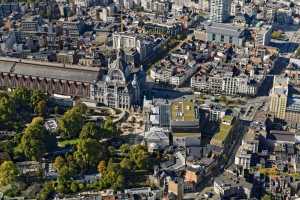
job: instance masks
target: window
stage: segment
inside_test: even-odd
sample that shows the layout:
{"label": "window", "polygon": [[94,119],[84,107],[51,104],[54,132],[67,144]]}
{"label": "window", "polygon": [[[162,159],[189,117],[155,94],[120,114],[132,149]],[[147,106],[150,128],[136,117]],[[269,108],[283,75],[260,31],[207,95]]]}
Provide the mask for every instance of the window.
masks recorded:
{"label": "window", "polygon": [[215,41],[216,37],[216,35],[214,34],[212,34],[212,40]]}
{"label": "window", "polygon": [[221,35],[221,42],[224,42],[224,35]]}
{"label": "window", "polygon": [[231,35],[229,38],[229,43],[232,43],[233,41],[233,39]]}

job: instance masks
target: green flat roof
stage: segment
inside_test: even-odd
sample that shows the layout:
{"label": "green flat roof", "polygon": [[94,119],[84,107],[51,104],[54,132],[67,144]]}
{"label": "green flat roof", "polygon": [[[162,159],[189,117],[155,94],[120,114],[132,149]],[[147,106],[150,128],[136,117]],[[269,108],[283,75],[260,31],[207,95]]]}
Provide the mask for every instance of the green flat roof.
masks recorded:
{"label": "green flat roof", "polygon": [[228,123],[232,123],[233,117],[234,116],[229,115],[225,115],[222,120],[223,121]]}
{"label": "green flat roof", "polygon": [[219,129],[218,133],[215,134],[211,140],[211,144],[217,145],[221,145],[222,146],[224,141],[225,141],[229,134],[232,128],[232,126],[230,125],[221,124]]}
{"label": "green flat roof", "polygon": [[193,133],[183,132],[179,132],[177,133],[173,133],[173,136],[176,137],[201,137],[201,134],[199,133]]}
{"label": "green flat roof", "polygon": [[171,105],[171,119],[174,121],[194,121],[196,120],[196,116],[194,107],[194,103],[190,100],[185,100],[181,101],[173,102]]}

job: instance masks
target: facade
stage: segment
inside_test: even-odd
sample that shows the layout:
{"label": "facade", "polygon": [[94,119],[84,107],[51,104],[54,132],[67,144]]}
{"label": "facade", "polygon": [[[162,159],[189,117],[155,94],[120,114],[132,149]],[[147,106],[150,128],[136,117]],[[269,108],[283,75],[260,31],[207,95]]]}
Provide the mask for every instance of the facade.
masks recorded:
{"label": "facade", "polygon": [[143,37],[138,36],[137,34],[129,33],[121,32],[123,33],[114,33],[113,36],[113,48],[119,50],[123,50],[125,53],[130,54],[135,54],[137,53],[136,57],[138,57],[139,61],[142,62],[153,55],[155,53],[154,51],[160,44],[159,42],[155,41],[151,38]]}
{"label": "facade", "polygon": [[250,169],[251,162],[252,156],[252,154],[242,150],[242,147],[240,147],[237,154],[235,156],[235,162],[234,160],[235,165],[242,167],[244,169]]}
{"label": "facade", "polygon": [[228,95],[233,95],[237,94],[238,91],[237,90],[238,86],[237,88],[238,83],[237,79],[232,77],[233,76],[227,76],[226,78],[226,74],[224,80],[223,78],[222,90]]}
{"label": "facade", "polygon": [[229,198],[235,196],[233,197],[238,197],[242,199],[247,198],[245,199],[249,199],[252,195],[252,185],[249,183],[243,178],[239,178],[227,172],[218,177],[217,176],[214,180],[214,190],[219,196],[220,194],[221,199]]}
{"label": "facade", "polygon": [[247,77],[234,77],[228,73],[221,77],[219,76],[205,77],[198,76],[196,75],[191,78],[191,86],[195,91],[199,91],[207,93],[216,94],[222,94],[232,96],[238,95],[249,96],[254,96],[256,95],[259,84],[253,80]]}
{"label": "facade", "polygon": [[276,118],[281,119],[285,119],[286,108],[288,96],[288,79],[284,77],[274,76],[273,87],[270,93],[270,98],[271,98],[269,110],[272,115]]}
{"label": "facade", "polygon": [[113,63],[109,63],[109,70],[107,74],[103,76],[101,80],[97,81],[92,88],[91,98],[104,105],[115,108],[128,109],[132,106],[136,105],[136,106],[141,104],[141,91],[142,85],[144,81],[144,77],[143,70],[141,70],[135,73],[130,70],[134,67],[124,63],[119,54],[117,58]]}
{"label": "facade", "polygon": [[300,84],[300,61],[299,59],[291,58],[289,64],[285,70],[285,74],[293,84],[299,86]]}
{"label": "facade", "polygon": [[52,95],[58,94],[59,95],[84,98],[93,100],[97,103],[100,103],[115,108],[128,109],[132,106],[137,106],[141,104],[141,91],[143,80],[143,69],[135,73],[128,72],[129,69],[124,66],[119,58],[114,62],[110,64],[110,68],[107,76],[103,79],[101,79],[99,68],[93,67],[82,66],[43,62],[6,58],[0,58],[0,87],[5,88],[13,89],[17,87],[25,87],[31,89],[36,89]]}
{"label": "facade", "polygon": [[209,109],[209,121],[212,122],[219,122],[225,115],[225,109],[221,108],[220,106],[214,105]]}
{"label": "facade", "polygon": [[272,26],[262,26],[264,27],[260,27],[255,30],[255,41],[256,45],[261,45],[268,46],[270,43],[272,35],[272,30],[273,30]]}
{"label": "facade", "polygon": [[182,28],[181,24],[177,23],[171,24],[155,23],[149,22],[145,22],[144,26],[144,30],[147,32],[158,34],[161,34],[174,36],[181,32]]}
{"label": "facade", "polygon": [[207,27],[207,40],[211,42],[221,43],[232,44],[239,46],[242,46],[244,42],[245,38],[244,37],[244,28],[228,24],[216,23],[209,23]]}
{"label": "facade", "polygon": [[197,169],[191,168],[187,168],[185,172],[185,180],[183,181],[187,182],[191,182],[195,184],[198,184],[200,182],[201,178],[200,171]]}
{"label": "facade", "polygon": [[222,23],[227,21],[230,15],[230,0],[211,0],[210,5],[210,19],[213,23],[214,22]]}
{"label": "facade", "polygon": [[90,89],[95,81],[97,81],[99,76],[99,68],[84,67],[69,65],[56,64],[44,62],[38,62],[25,60],[6,58],[0,58],[0,87],[7,88],[25,87],[29,89],[35,89],[43,91],[50,94],[56,94],[75,97],[90,98]]}
{"label": "facade", "polygon": [[38,31],[38,21],[30,20],[26,20],[28,21],[23,21],[21,25],[21,30],[24,31],[29,31],[34,32]]}
{"label": "facade", "polygon": [[173,194],[175,195],[177,200],[181,200],[183,199],[184,191],[184,185],[183,180],[179,179],[177,180],[170,180],[168,183],[168,192]]}
{"label": "facade", "polygon": [[300,122],[300,96],[298,95],[293,95],[290,97],[288,97],[287,106],[286,108],[285,121],[290,124],[294,125],[298,125]]}
{"label": "facade", "polygon": [[57,55],[57,60],[59,63],[68,64],[73,64],[74,62],[74,51],[66,51],[64,52],[59,52]]}

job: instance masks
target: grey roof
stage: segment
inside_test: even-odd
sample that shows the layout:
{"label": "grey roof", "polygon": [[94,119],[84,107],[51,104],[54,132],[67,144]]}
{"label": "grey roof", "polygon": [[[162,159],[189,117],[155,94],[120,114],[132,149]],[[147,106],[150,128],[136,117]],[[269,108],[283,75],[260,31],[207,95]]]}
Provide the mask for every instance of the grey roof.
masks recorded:
{"label": "grey roof", "polygon": [[244,30],[243,28],[231,25],[232,24],[216,23],[210,23],[212,24],[208,24],[207,28],[207,32],[219,34],[228,35],[238,37],[241,35]]}
{"label": "grey roof", "polygon": [[47,78],[62,80],[76,81],[85,82],[91,83],[98,79],[99,73],[99,69],[97,68],[68,65],[48,63],[39,62],[24,60],[10,59],[6,59],[0,58],[0,72],[9,73],[20,75]]}
{"label": "grey roof", "polygon": [[295,134],[290,132],[285,131],[281,131],[273,130],[270,132],[272,137],[271,139],[274,140],[282,142],[290,142],[295,143],[296,139],[295,141]]}

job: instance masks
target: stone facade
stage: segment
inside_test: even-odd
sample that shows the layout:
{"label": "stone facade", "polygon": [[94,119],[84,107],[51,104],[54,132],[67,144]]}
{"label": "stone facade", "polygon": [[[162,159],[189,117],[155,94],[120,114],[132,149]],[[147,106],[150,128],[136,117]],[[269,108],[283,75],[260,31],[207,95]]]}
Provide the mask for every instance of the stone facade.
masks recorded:
{"label": "stone facade", "polygon": [[141,105],[142,95],[141,89],[144,81],[145,76],[142,69],[135,70],[134,66],[129,65],[125,64],[119,55],[118,57],[113,63],[109,63],[109,69],[107,75],[103,76],[101,80],[94,84],[92,88],[91,98],[98,102],[113,108],[128,109],[132,106],[137,106]]}
{"label": "stone facade", "polygon": [[91,85],[93,81],[97,79],[99,72],[98,70],[86,67],[86,68],[79,67],[75,66],[69,66],[57,64],[50,63],[36,62],[31,61],[14,59],[4,60],[0,60],[0,87],[13,89],[19,87],[24,87],[30,89],[36,89],[51,94],[56,94],[69,96],[76,97],[89,98]]}

